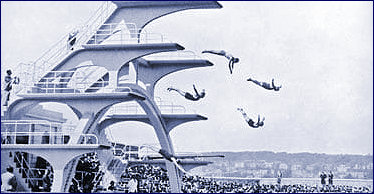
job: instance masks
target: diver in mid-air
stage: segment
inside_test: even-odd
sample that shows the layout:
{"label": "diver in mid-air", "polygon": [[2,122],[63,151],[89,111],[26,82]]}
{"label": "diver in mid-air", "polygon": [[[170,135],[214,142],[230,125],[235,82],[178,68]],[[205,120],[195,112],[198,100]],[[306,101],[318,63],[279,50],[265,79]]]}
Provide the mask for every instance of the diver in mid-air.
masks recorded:
{"label": "diver in mid-air", "polygon": [[188,175],[190,174],[179,164],[180,162],[177,158],[165,150],[163,149],[159,149],[158,152],[160,154],[167,160],[171,162],[180,170],[184,173]]}
{"label": "diver in mid-air", "polygon": [[234,66],[234,63],[238,63],[239,62],[239,58],[235,58],[232,54],[225,52],[227,51],[222,50],[216,51],[218,50],[205,50],[201,52],[204,53],[209,53],[218,55],[226,57],[229,61],[229,66],[230,74],[232,74]]}
{"label": "diver in mid-air", "polygon": [[272,79],[272,83],[270,84],[266,82],[260,82],[251,78],[248,78],[247,81],[250,81],[268,90],[270,90],[279,91],[282,86],[283,85],[277,86],[275,86],[274,81],[274,79]]}
{"label": "diver in mid-air", "polygon": [[248,116],[244,111],[242,108],[237,108],[237,110],[241,112],[244,118],[250,127],[251,126],[252,128],[256,128],[261,127],[264,125],[265,116],[261,121],[260,116],[261,115],[258,115],[258,119],[257,123],[255,122],[250,118]]}
{"label": "diver in mid-air", "polygon": [[182,91],[182,90],[170,87],[166,89],[170,92],[171,91],[175,91],[179,93],[179,94],[183,96],[187,99],[189,100],[196,101],[200,99],[205,97],[205,89],[202,89],[202,91],[200,94],[197,90],[195,86],[194,84],[193,86],[195,93],[195,95],[191,94],[192,93]]}

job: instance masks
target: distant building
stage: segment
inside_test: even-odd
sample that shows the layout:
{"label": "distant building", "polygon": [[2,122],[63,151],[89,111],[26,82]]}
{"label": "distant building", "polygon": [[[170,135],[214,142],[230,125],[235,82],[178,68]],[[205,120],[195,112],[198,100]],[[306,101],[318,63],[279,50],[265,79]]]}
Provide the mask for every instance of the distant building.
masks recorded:
{"label": "distant building", "polygon": [[342,164],[337,167],[337,172],[342,173],[344,173],[348,171],[349,167],[346,166]]}
{"label": "distant building", "polygon": [[236,162],[234,165],[235,168],[244,168],[245,164],[244,166],[244,162]]}
{"label": "distant building", "polygon": [[287,170],[288,169],[288,165],[283,163],[282,162],[279,166],[279,169],[282,170]]}

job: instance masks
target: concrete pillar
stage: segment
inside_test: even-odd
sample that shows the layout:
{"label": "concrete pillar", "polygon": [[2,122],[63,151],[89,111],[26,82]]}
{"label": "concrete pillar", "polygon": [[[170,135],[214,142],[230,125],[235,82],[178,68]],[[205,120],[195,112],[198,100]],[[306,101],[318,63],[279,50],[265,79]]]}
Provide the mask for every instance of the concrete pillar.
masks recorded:
{"label": "concrete pillar", "polygon": [[63,181],[64,166],[55,165],[53,171],[53,182],[51,190],[51,192],[61,192],[64,180]]}
{"label": "concrete pillar", "polygon": [[108,87],[110,91],[114,91],[118,84],[118,72],[116,71],[109,71],[109,83]]}

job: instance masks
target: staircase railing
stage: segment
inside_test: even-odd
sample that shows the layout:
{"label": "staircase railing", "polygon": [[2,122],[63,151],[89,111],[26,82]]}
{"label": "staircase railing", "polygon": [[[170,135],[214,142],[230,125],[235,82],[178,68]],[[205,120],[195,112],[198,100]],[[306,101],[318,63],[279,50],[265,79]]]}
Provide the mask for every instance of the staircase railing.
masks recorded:
{"label": "staircase railing", "polygon": [[[64,35],[50,48],[41,55],[37,60],[30,64],[33,73],[20,78],[23,86],[29,86],[37,82],[47,73],[69,54],[73,51],[68,47],[68,39],[67,35]],[[116,5],[107,1],[102,3],[98,10],[89,18],[85,25],[82,26],[79,30],[79,32],[76,36],[76,41],[73,46],[73,50],[82,46],[81,45],[86,43],[96,32],[99,28],[112,13],[116,9]],[[27,82],[23,81],[21,80],[27,80]]]}
{"label": "staircase railing", "polygon": [[14,157],[16,165],[16,168],[20,170],[20,175],[21,173],[22,178],[24,178],[29,187],[32,188],[39,187],[39,182],[42,182],[43,184],[44,180],[43,177],[39,177],[39,176],[45,174],[40,172],[44,171],[45,173],[46,169],[36,168],[34,168],[30,167],[28,160],[25,159],[23,153],[21,152],[15,152]]}

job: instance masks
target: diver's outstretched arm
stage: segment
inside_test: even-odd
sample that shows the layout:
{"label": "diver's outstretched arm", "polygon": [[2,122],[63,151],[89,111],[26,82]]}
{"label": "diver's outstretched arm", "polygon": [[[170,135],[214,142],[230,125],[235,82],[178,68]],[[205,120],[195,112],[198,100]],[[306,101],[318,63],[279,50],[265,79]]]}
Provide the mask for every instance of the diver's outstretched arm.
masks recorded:
{"label": "diver's outstretched arm", "polygon": [[194,84],[193,87],[193,88],[195,92],[196,96],[199,96],[199,94]]}
{"label": "diver's outstretched arm", "polygon": [[272,79],[272,86],[275,91],[278,91],[282,86],[283,85],[277,86],[275,86],[274,81],[274,79]]}
{"label": "diver's outstretched arm", "polygon": [[240,111],[243,117],[246,121],[247,122],[249,122],[251,120],[248,116],[244,111],[242,108],[237,108],[238,111]]}
{"label": "diver's outstretched arm", "polygon": [[233,70],[233,65],[234,63],[232,58],[229,62],[229,66],[230,74],[232,74]]}

